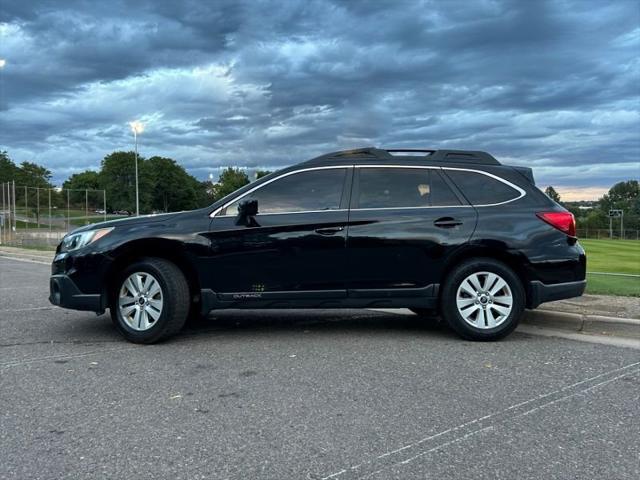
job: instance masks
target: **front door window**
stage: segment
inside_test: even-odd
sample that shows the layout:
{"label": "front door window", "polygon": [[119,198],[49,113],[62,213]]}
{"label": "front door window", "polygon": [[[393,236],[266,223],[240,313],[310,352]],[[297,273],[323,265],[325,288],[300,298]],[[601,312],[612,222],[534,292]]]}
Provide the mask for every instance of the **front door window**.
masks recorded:
{"label": "front door window", "polygon": [[258,203],[258,214],[275,214],[320,211],[336,210],[340,208],[344,187],[344,183],[346,175],[346,168],[330,168],[297,172],[275,180],[259,188],[253,192],[233,202],[220,212],[220,215],[233,216],[237,214],[238,203],[246,199],[256,199]]}

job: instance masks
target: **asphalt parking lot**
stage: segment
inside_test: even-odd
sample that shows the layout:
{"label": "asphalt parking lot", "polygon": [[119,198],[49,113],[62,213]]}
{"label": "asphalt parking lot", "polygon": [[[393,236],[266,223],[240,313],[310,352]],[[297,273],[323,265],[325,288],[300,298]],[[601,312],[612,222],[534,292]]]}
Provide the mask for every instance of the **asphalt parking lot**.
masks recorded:
{"label": "asphalt parking lot", "polygon": [[48,266],[0,258],[0,479],[124,478],[223,479],[439,479],[640,478],[640,354],[638,350],[517,333],[498,343],[464,342],[436,323],[426,323],[413,316],[363,310],[315,311],[221,312],[169,342],[152,346],[131,345],[118,338],[108,316],[61,310],[48,304]]}

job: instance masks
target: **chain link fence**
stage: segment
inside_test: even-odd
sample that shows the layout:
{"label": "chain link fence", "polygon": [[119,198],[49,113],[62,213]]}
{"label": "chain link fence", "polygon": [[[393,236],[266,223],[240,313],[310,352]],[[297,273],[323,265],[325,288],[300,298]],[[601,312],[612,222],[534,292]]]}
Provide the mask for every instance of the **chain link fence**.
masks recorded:
{"label": "chain link fence", "polygon": [[613,239],[636,240],[640,240],[640,230],[636,229],[627,229],[623,230],[617,229],[599,229],[577,228],[577,235],[579,239]]}
{"label": "chain link fence", "polygon": [[103,221],[119,215],[107,215],[105,190],[82,190],[20,186],[12,182],[0,183],[0,244],[20,246],[55,246],[67,232],[84,225]]}

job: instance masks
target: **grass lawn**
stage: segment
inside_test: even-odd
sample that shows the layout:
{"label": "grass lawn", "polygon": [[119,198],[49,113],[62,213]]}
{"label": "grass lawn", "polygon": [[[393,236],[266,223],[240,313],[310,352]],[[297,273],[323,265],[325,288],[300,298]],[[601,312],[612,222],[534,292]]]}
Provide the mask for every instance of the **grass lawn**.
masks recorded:
{"label": "grass lawn", "polygon": [[[83,226],[87,224],[99,223],[105,221],[105,217],[102,215],[90,215],[92,216],[79,218],[70,217],[69,220],[72,228]],[[28,224],[21,220],[16,220],[16,227],[22,231],[26,227],[34,230],[38,228],[35,217],[31,217]],[[60,217],[52,216],[52,220],[53,230],[60,230],[64,228],[67,218],[65,217]],[[40,217],[40,229],[49,229],[48,217]],[[127,218],[126,216],[118,215],[106,215],[106,221]],[[61,220],[65,220],[62,223]]]}
{"label": "grass lawn", "polygon": [[624,273],[640,275],[640,241],[630,240],[604,240],[586,239],[578,241],[584,248],[587,254],[587,271],[592,272],[605,272]]}
{"label": "grass lawn", "polygon": [[[104,217],[102,215],[93,217],[85,218],[78,218],[74,219],[73,217],[70,218],[70,222],[72,226],[83,226],[90,223],[97,223],[105,221]],[[129,218],[121,215],[106,215],[106,222],[107,221],[112,220],[116,220],[124,218]]]}
{"label": "grass lawn", "polygon": [[[14,223],[16,223],[16,227],[19,231],[23,231],[27,228],[33,230],[38,230],[38,225],[34,222],[36,221],[27,223],[19,220],[18,220]],[[50,228],[49,227],[48,223],[40,223],[39,228],[42,230],[47,230]],[[56,230],[56,226],[54,225],[52,230]]]}
{"label": "grass lawn", "polygon": [[606,295],[614,295],[640,297],[640,278],[624,277],[600,275],[587,274],[587,286],[586,293]]}
{"label": "grass lawn", "polygon": [[[632,240],[604,240],[587,239],[579,241],[587,253],[587,272],[604,272],[633,274],[640,275],[640,242]],[[632,296],[640,297],[640,277],[626,277],[620,276],[587,274],[587,293]]]}

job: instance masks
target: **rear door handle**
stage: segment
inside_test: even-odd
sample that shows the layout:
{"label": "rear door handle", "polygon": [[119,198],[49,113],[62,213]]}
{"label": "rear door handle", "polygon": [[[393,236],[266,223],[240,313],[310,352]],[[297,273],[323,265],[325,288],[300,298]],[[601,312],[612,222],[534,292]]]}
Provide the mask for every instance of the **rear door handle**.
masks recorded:
{"label": "rear door handle", "polygon": [[344,230],[344,227],[330,227],[328,228],[324,228],[316,229],[315,232],[321,235],[329,236],[340,232]]}
{"label": "rear door handle", "polygon": [[452,228],[463,225],[463,224],[464,223],[459,220],[452,217],[442,217],[440,218],[435,220],[434,223],[435,226],[441,228]]}

